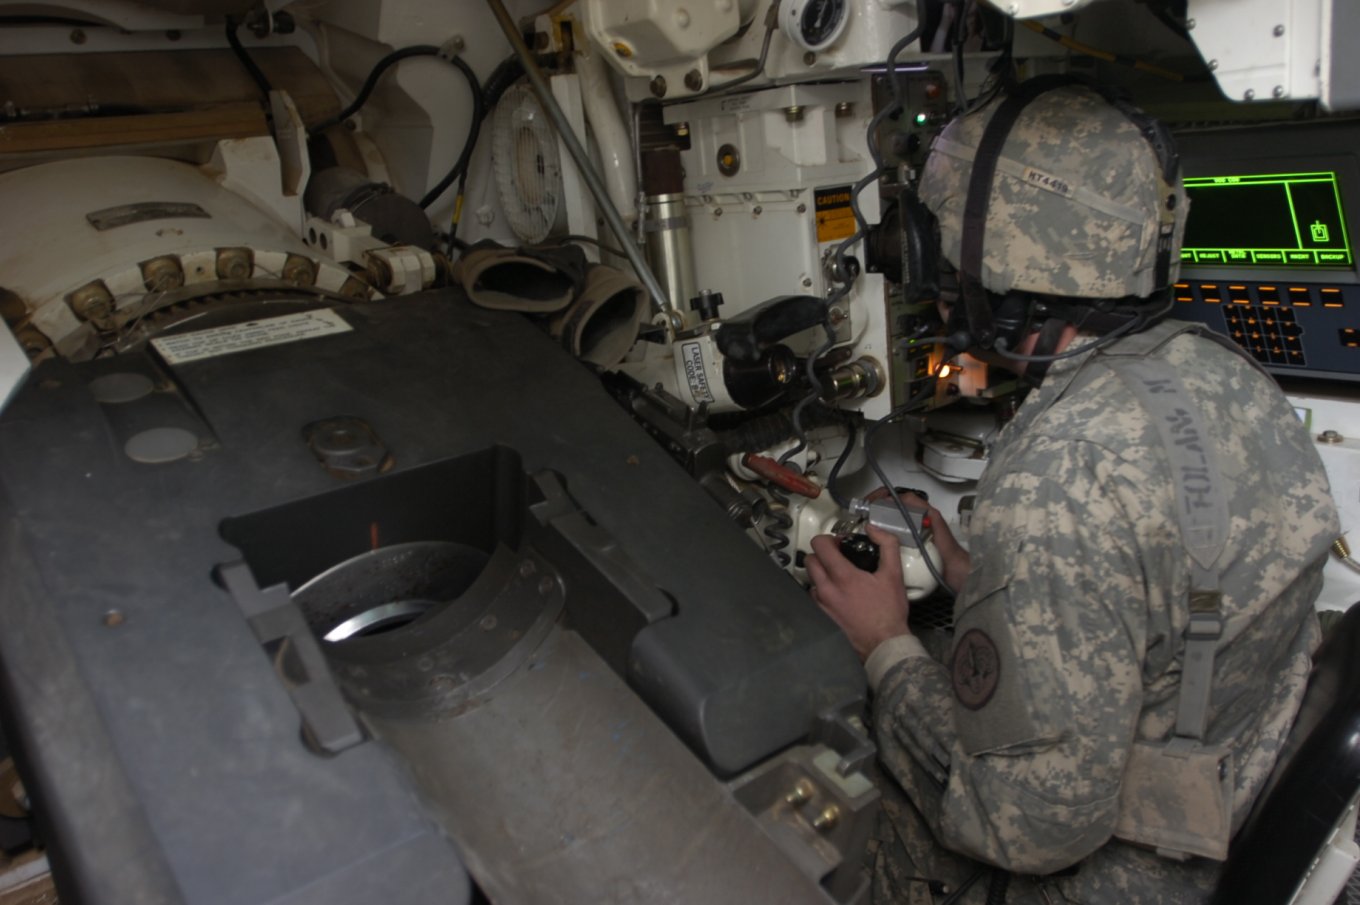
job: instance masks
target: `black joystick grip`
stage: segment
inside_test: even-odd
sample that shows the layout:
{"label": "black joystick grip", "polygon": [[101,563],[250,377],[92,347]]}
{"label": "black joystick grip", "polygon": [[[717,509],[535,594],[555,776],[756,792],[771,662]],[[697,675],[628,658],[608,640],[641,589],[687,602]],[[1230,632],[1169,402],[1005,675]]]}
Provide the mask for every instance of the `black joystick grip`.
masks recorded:
{"label": "black joystick grip", "polygon": [[861,533],[852,533],[839,536],[839,549],[843,556],[859,569],[869,572],[876,572],[880,558],[880,547],[866,535]]}

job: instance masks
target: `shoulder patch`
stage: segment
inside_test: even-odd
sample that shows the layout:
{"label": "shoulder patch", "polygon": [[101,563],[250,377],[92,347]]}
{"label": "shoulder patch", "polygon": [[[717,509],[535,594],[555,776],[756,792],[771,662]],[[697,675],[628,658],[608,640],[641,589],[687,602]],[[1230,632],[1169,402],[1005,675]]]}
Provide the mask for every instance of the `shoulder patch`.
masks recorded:
{"label": "shoulder patch", "polygon": [[986,633],[978,629],[969,629],[959,640],[955,648],[951,669],[954,693],[959,702],[968,710],[978,710],[988,703],[998,687],[1000,676],[1000,657],[996,645]]}

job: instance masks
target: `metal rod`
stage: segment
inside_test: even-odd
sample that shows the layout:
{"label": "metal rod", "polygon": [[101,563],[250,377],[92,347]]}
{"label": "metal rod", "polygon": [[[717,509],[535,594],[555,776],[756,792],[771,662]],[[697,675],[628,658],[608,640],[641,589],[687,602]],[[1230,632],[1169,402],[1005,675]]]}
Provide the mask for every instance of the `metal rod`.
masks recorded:
{"label": "metal rod", "polygon": [[538,65],[501,0],[486,0],[522,65],[538,98],[581,173],[598,207],[648,292],[657,311],[669,314],[673,305],[650,268],[636,242],[610,198],[602,179],[596,171],[569,122],[554,97]]}

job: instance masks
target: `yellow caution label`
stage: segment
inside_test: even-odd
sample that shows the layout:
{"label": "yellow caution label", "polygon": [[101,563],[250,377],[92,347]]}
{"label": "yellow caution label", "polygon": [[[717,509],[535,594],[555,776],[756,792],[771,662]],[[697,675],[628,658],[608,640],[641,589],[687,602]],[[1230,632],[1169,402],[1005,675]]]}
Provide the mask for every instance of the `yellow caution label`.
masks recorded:
{"label": "yellow caution label", "polygon": [[814,206],[816,218],[816,236],[819,243],[843,240],[852,237],[856,231],[856,223],[851,205],[851,185],[815,189],[814,194]]}

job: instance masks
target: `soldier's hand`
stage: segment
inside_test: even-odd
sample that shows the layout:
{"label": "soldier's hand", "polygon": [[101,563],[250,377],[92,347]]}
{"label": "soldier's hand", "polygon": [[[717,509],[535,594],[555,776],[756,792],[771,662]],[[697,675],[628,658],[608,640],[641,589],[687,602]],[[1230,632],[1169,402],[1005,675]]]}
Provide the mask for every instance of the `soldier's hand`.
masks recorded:
{"label": "soldier's hand", "polygon": [[[924,511],[928,515],[935,546],[941,557],[943,578],[950,589],[957,593],[961,590],[971,568],[971,558],[969,552],[958,542],[942,513],[925,499],[910,492],[903,492],[898,496],[908,508],[917,511]],[[865,498],[871,502],[886,498],[890,495],[886,488],[879,487]]]}
{"label": "soldier's hand", "polygon": [[812,584],[811,597],[844,632],[861,658],[866,658],[885,639],[909,633],[907,625],[908,603],[903,578],[898,544],[894,535],[866,525],[868,536],[880,547],[879,566],[872,574],[858,568],[840,553],[837,538],[830,535],[819,535],[811,540],[813,553],[804,561]]}

